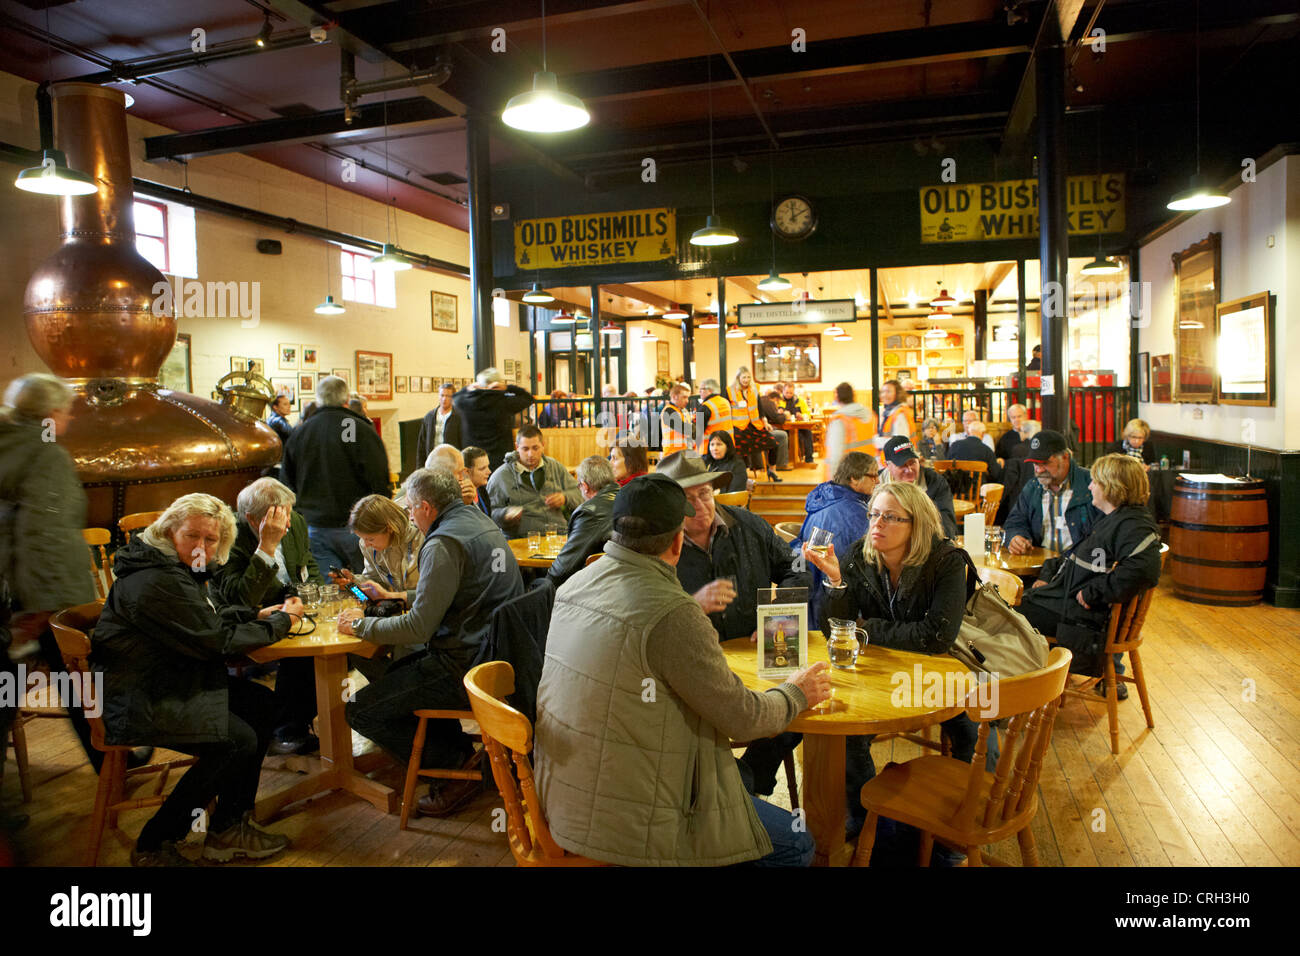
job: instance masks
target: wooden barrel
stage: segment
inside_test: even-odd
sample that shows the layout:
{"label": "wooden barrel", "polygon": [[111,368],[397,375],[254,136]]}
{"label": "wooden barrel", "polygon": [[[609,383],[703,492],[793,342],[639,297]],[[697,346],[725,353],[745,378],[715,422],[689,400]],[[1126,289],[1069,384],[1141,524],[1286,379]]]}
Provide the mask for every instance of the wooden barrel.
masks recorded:
{"label": "wooden barrel", "polygon": [[1170,553],[1175,591],[1183,599],[1197,603],[1227,606],[1248,606],[1262,601],[1269,544],[1269,521],[1264,482],[1260,480],[1204,481],[1179,475],[1175,481],[1170,526]]}

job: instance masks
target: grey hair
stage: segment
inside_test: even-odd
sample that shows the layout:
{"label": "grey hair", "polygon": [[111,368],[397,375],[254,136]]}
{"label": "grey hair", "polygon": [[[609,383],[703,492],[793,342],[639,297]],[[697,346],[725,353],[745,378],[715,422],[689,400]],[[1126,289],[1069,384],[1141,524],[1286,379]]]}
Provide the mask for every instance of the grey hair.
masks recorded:
{"label": "grey hair", "polygon": [[451,444],[444,443],[432,449],[427,456],[423,466],[427,469],[431,469],[441,467],[454,471],[465,466],[462,452]]}
{"label": "grey hair", "polygon": [[1012,405],[1008,406],[1007,411],[1008,418],[1010,418],[1011,413],[1017,409],[1021,414],[1026,415],[1028,414],[1028,409],[1024,404],[1018,403],[1013,403]]}
{"label": "grey hair", "polygon": [[240,518],[260,519],[272,507],[292,507],[296,502],[296,495],[292,490],[278,480],[268,477],[264,477],[256,480],[248,485],[239,492],[236,502],[236,510]]}
{"label": "grey hair", "polygon": [[702,381],[700,386],[701,390],[706,390],[706,389],[715,393],[720,392],[719,382],[716,379],[710,378]]}
{"label": "grey hair", "polygon": [[852,481],[871,476],[878,477],[879,473],[879,466],[874,456],[855,451],[847,453],[839,462],[832,479],[835,484],[849,486]]}
{"label": "grey hair", "polygon": [[451,471],[443,466],[431,469],[427,468],[416,469],[406,480],[404,490],[408,503],[423,502],[432,506],[440,514],[450,505],[461,500],[461,490],[459,481]]}
{"label": "grey hair", "polygon": [[1019,434],[1023,440],[1028,440],[1041,430],[1041,423],[1032,419],[1028,419],[1020,425]]}
{"label": "grey hair", "polygon": [[476,381],[480,386],[487,386],[505,381],[503,374],[496,367],[489,367],[477,372]]}
{"label": "grey hair", "polygon": [[941,429],[941,426],[938,420],[934,418],[926,418],[921,425],[922,434],[926,430],[933,427],[937,431]]}
{"label": "grey hair", "polygon": [[53,412],[67,409],[71,404],[74,394],[71,388],[56,376],[46,373],[31,373],[14,379],[4,393],[4,417],[12,421],[38,423],[49,417]]}
{"label": "grey hair", "polygon": [[594,490],[598,490],[615,481],[612,467],[608,459],[601,456],[589,456],[581,461],[576,469],[576,479]]}
{"label": "grey hair", "polygon": [[342,406],[346,404],[350,396],[350,389],[348,383],[340,377],[331,375],[323,378],[318,382],[315,391],[316,400],[320,406]]}

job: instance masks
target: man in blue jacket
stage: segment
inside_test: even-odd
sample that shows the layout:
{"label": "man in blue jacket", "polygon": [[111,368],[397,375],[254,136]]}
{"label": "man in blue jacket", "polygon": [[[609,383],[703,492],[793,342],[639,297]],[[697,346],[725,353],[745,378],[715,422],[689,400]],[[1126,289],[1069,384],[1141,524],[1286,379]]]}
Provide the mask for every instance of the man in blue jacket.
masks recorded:
{"label": "man in blue jacket", "polygon": [[1077,465],[1063,435],[1053,430],[1042,430],[1030,440],[1026,461],[1033,465],[1037,481],[1026,483],[1004,525],[1004,541],[1012,554],[1023,554],[1036,545],[1061,553],[1086,537],[1101,513],[1093,506],[1089,484],[1092,478],[1087,470]]}
{"label": "man in blue jacket", "polygon": [[[807,495],[805,507],[807,516],[798,534],[790,545],[792,552],[801,554],[803,544],[817,528],[832,532],[835,554],[843,559],[853,544],[865,536],[868,529],[868,504],[871,494],[879,482],[879,466],[875,457],[861,452],[849,452],[839,462],[832,481],[821,483]],[[812,567],[812,594],[819,594],[823,576],[821,570]]]}

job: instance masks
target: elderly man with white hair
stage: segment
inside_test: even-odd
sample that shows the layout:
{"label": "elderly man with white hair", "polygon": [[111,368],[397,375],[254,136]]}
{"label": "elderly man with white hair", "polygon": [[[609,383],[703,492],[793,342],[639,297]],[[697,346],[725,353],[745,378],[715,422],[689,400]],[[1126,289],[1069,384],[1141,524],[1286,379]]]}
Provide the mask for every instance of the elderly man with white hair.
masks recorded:
{"label": "elderly man with white hair", "polygon": [[444,468],[452,472],[459,481],[463,502],[474,506],[477,502],[477,490],[469,476],[462,452],[453,445],[443,443],[433,448],[426,457],[424,464],[425,469]]}
{"label": "elderly man with white hair", "polygon": [[284,449],[280,479],[297,494],[297,505],[308,525],[311,551],[322,572],[334,567],[360,572],[364,563],[355,537],[347,526],[352,504],[369,494],[389,494],[389,463],[384,445],[368,419],[346,407],[350,395],[347,381],[333,375],[322,378],[316,388],[317,411],[295,429]]}
{"label": "elderly man with white hair", "polygon": [[[311,552],[307,522],[293,508],[297,498],[285,484],[265,476],[243,488],[236,499],[237,529],[228,560],[215,570],[211,587],[226,604],[256,608],[279,604],[295,594],[300,584],[322,585],[326,582]],[[309,730],[316,711],[313,666],[310,658],[291,658],[280,661],[275,689],[278,711],[270,754],[310,753],[319,748],[319,741]]]}
{"label": "elderly man with white hair", "polygon": [[[952,447],[964,438],[973,435],[969,427],[974,423],[982,423],[979,411],[974,409],[967,409],[962,416],[962,431],[953,435],[949,442],[948,457],[955,460],[958,456],[952,454]],[[990,452],[995,452],[994,441],[984,431],[979,438]]]}
{"label": "elderly man with white hair", "polygon": [[1020,432],[1021,425],[1028,419],[1028,411],[1025,405],[1017,403],[1010,405],[1007,409],[1007,419],[1011,427],[999,437],[994,447],[995,455],[1004,461],[1012,457],[1015,447],[1022,439]]}
{"label": "elderly man with white hair", "polygon": [[512,384],[507,384],[499,370],[489,367],[479,372],[475,381],[458,392],[453,398],[454,408],[462,419],[462,438],[464,445],[481,447],[488,452],[491,467],[496,470],[513,447],[513,422],[516,415],[532,406],[533,398],[528,390]]}

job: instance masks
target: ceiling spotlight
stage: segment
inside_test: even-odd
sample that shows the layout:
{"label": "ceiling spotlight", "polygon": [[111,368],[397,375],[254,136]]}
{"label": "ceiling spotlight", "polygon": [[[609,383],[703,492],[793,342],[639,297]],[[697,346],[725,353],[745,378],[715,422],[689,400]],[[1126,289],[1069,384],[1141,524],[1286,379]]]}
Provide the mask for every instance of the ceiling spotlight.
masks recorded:
{"label": "ceiling spotlight", "polygon": [[255,45],[259,48],[265,48],[272,34],[272,25],[269,16],[264,18],[264,22],[255,39]]}

